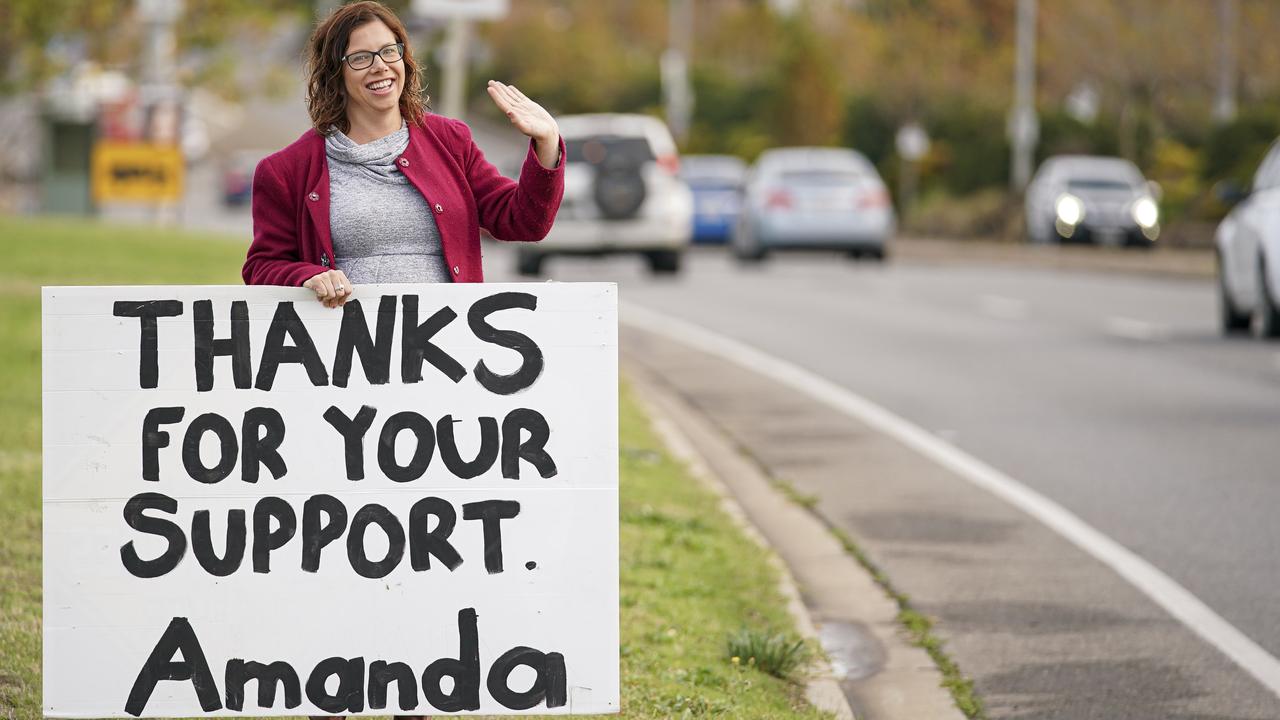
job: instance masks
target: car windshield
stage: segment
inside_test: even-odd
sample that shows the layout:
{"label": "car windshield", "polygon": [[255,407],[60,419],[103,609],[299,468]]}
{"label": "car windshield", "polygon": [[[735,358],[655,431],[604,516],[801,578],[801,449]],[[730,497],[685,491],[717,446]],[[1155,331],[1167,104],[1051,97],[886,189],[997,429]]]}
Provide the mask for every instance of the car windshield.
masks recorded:
{"label": "car windshield", "polygon": [[600,135],[566,140],[567,161],[571,163],[585,162],[595,165],[604,163],[641,164],[654,160],[655,156],[647,140],[642,137],[625,137],[610,135]]}
{"label": "car windshield", "polygon": [[687,182],[708,185],[728,185],[737,184],[741,182],[745,174],[744,166],[740,162],[729,160],[701,159],[684,158],[681,169],[681,175]]}
{"label": "car windshield", "polygon": [[1133,185],[1121,179],[1101,178],[1087,178],[1083,179],[1073,179],[1068,181],[1068,189],[1078,191],[1100,191],[1104,192],[1129,191],[1133,189]]}

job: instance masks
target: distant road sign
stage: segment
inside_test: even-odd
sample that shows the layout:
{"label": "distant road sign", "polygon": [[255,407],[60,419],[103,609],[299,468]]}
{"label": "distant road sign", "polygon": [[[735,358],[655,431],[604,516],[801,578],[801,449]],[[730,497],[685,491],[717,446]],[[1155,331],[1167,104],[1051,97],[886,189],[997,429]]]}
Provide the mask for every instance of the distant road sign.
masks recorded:
{"label": "distant road sign", "polygon": [[475,20],[491,20],[506,17],[509,12],[509,0],[413,0],[411,7],[415,14],[425,17],[448,18],[459,18]]}
{"label": "distant road sign", "polygon": [[895,138],[896,148],[900,156],[910,161],[917,161],[921,159],[928,153],[930,146],[930,140],[925,130],[918,124],[913,122],[903,126],[898,131]]}
{"label": "distant road sign", "polygon": [[99,142],[94,146],[91,161],[91,190],[95,202],[131,201],[140,202],[155,202],[176,201],[182,198],[184,175],[184,158],[178,146],[137,143],[115,142]]}

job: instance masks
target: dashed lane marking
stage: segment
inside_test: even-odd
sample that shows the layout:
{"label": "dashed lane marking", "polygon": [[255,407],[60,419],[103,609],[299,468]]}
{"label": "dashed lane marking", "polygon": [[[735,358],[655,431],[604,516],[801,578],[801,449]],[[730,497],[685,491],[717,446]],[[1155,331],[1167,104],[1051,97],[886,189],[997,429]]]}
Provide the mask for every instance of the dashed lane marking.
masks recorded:
{"label": "dashed lane marking", "polygon": [[1024,320],[1030,315],[1027,302],[1020,299],[996,295],[982,295],[979,299],[981,311],[988,316],[1004,320]]}
{"label": "dashed lane marking", "polygon": [[1125,317],[1111,317],[1106,320],[1104,327],[1107,334],[1126,339],[1142,341],[1156,341],[1165,339],[1168,335],[1168,330],[1165,326],[1144,321]]}

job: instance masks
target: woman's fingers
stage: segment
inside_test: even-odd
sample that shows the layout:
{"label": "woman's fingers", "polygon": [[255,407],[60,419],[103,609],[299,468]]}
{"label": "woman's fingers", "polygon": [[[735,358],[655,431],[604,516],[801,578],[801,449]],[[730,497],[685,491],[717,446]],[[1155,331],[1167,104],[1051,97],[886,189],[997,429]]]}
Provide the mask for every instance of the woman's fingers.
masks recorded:
{"label": "woman's fingers", "polygon": [[332,296],[333,293],[331,284],[328,281],[327,272],[315,275],[305,283],[309,287],[316,293],[318,299],[322,301]]}
{"label": "woman's fingers", "polygon": [[304,286],[315,292],[318,300],[330,308],[341,306],[350,298],[354,289],[342,270],[331,270],[312,277],[305,282]]}
{"label": "woman's fingers", "polygon": [[334,306],[339,306],[344,305],[354,292],[354,288],[342,270],[333,270],[329,272],[330,281],[333,283],[335,296]]}
{"label": "woman's fingers", "polygon": [[502,89],[501,83],[491,80],[487,88],[490,96],[498,107],[505,113],[509,114],[512,110],[511,104],[507,96]]}
{"label": "woman's fingers", "polygon": [[522,98],[513,92],[509,86],[497,81],[490,81],[490,86],[491,94],[502,110],[509,116],[514,112],[518,112],[522,103]]}
{"label": "woman's fingers", "polygon": [[504,90],[507,94],[510,101],[514,107],[522,107],[529,101],[521,95],[512,86],[504,86]]}

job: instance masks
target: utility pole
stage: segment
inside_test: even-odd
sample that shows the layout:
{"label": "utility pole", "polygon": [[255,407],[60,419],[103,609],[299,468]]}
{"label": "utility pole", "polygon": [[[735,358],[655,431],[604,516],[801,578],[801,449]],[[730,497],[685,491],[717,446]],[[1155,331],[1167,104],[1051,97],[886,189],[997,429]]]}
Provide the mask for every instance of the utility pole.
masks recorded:
{"label": "utility pole", "polygon": [[[183,12],[183,0],[137,0],[137,11],[147,28],[139,97],[143,113],[142,140],[150,143],[181,148],[182,139],[183,111],[183,92],[176,79],[177,56],[175,27]],[[168,224],[180,222],[182,213],[181,199],[174,201],[155,201],[151,211],[153,223]]]}
{"label": "utility pole", "polygon": [[444,53],[443,64],[441,115],[462,119],[465,112],[467,67],[471,45],[472,23],[478,20],[494,20],[506,17],[509,12],[509,0],[411,0],[411,12],[422,18],[446,20],[448,32]]}
{"label": "utility pole", "polygon": [[1015,90],[1014,105],[1010,114],[1008,130],[1012,147],[1011,174],[1011,189],[1016,193],[1021,193],[1030,181],[1035,149],[1039,135],[1039,124],[1035,106],[1036,15],[1037,11],[1037,0],[1018,0],[1016,37],[1017,49],[1015,68]]}
{"label": "utility pole", "polygon": [[465,90],[467,70],[467,59],[470,41],[470,29],[471,21],[462,15],[455,15],[448,20],[448,37],[446,42],[443,81],[441,114],[451,118],[464,119],[465,109]]}
{"label": "utility pole", "polygon": [[146,24],[146,40],[142,58],[140,100],[144,115],[144,137],[152,142],[178,143],[181,93],[176,81],[176,50],[175,25],[183,10],[181,0],[138,0],[137,8],[139,15]]}
{"label": "utility pole", "polygon": [[667,122],[675,138],[681,142],[686,139],[690,127],[694,100],[689,75],[691,60],[694,18],[692,0],[668,0],[668,47],[662,55],[660,68]]}
{"label": "utility pole", "polygon": [[1236,90],[1237,66],[1236,37],[1239,9],[1238,0],[1217,0],[1217,11],[1219,31],[1217,86],[1212,118],[1219,123],[1227,123],[1234,119],[1237,111]]}

